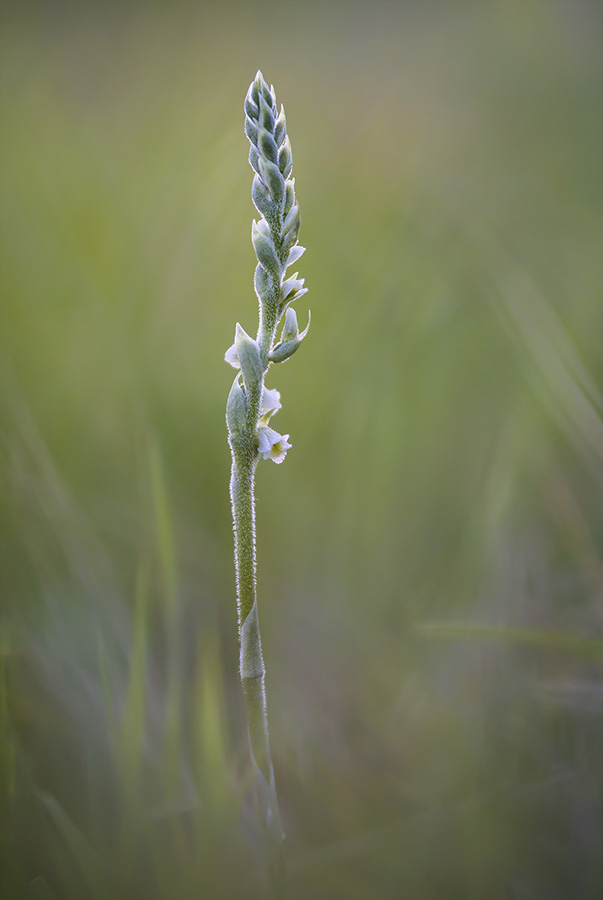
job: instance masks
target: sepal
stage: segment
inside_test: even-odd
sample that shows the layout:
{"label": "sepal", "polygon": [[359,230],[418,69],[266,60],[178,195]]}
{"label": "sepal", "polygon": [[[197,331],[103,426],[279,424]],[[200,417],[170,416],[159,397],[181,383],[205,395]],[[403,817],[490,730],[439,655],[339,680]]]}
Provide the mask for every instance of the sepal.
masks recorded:
{"label": "sepal", "polygon": [[238,354],[236,344],[233,343],[228,349],[225,354],[224,358],[226,362],[230,364],[234,369],[240,369],[240,363]]}
{"label": "sepal", "polygon": [[[282,283],[282,300],[287,301],[291,299],[293,294],[296,294],[296,298],[301,295],[298,292],[302,290],[305,282],[304,278],[298,278],[298,272]],[[308,292],[306,288],[304,292]]]}
{"label": "sepal", "polygon": [[291,265],[299,259],[304,253],[306,248],[298,244],[293,247],[290,251],[285,264],[285,269]]}
{"label": "sepal", "polygon": [[264,369],[262,363],[258,343],[248,335],[242,327],[237,322],[235,334],[235,345],[242,372],[245,388],[247,389],[260,383]]}
{"label": "sepal", "polygon": [[293,302],[308,293],[308,288],[302,288],[301,291],[297,291],[285,300],[285,302],[281,304],[281,313],[285,311],[289,306]]}
{"label": "sepal", "polygon": [[264,387],[261,395],[260,412],[260,418],[263,423],[267,423],[270,419],[278,410],[282,408],[279,391],[275,389],[268,389]]}
{"label": "sepal", "polygon": [[281,312],[288,308],[290,304],[297,300],[302,296],[308,292],[308,288],[304,287],[288,297],[281,305]]}

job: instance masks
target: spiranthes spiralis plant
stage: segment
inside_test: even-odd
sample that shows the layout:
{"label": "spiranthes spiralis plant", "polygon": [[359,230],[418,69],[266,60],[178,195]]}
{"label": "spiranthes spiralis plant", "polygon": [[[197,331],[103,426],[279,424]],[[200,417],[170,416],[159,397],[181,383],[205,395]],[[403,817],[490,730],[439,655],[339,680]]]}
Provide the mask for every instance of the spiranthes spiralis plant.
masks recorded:
{"label": "spiranthes spiralis plant", "polygon": [[[275,92],[258,71],[245,97],[245,132],[250,142],[249,161],[253,170],[252,200],[261,218],[253,221],[251,238],[258,261],[253,282],[259,303],[259,326],[255,340],[237,322],[234,343],[226,352],[225,360],[238,370],[227,400],[226,417],[232,460],[230,491],[233,518],[240,650],[240,673],[245,699],[251,754],[270,878],[275,895],[282,895],[284,890],[283,830],[280,817],[270,750],[265,689],[265,670],[260,635],[257,603],[254,474],[258,461],[263,458],[281,464],[291,446],[288,434],[281,435],[270,426],[270,419],[281,407],[279,391],[265,387],[265,375],[272,363],[283,363],[294,354],[309,329],[299,332],[296,313],[291,304],[308,291],[297,273],[287,277],[287,271],[303,254],[304,248],[298,244],[300,217],[292,174],[292,156],[283,107],[277,109]],[[279,338],[276,332],[282,319],[283,323]]]}

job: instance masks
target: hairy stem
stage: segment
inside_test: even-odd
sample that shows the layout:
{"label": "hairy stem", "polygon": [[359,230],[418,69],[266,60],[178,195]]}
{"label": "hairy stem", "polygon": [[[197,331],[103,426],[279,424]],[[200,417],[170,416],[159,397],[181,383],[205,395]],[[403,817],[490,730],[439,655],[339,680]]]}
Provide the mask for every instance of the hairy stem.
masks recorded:
{"label": "hairy stem", "polygon": [[262,652],[257,605],[256,576],[254,475],[257,455],[254,444],[242,436],[239,440],[231,439],[232,465],[230,489],[233,517],[235,544],[235,562],[240,642],[240,674],[245,700],[249,739],[256,784],[256,791],[273,895],[280,898],[284,896],[284,859],[282,847],[284,836],[280,819],[270,748],[265,689],[265,670]]}

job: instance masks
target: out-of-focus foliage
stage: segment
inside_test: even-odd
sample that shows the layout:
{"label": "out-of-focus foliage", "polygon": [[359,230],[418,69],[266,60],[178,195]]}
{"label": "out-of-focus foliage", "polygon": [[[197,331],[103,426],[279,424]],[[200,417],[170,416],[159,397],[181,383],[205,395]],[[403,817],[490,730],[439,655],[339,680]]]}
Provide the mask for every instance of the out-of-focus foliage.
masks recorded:
{"label": "out-of-focus foliage", "polygon": [[8,900],[170,900],[253,898],[253,812],[245,802],[249,771],[239,686],[224,404],[233,373],[223,361],[236,322],[254,328],[251,178],[242,114],[244,91],[259,66],[286,104],[306,254],[304,261],[313,325],[303,356],[279,370],[280,425],[294,444],[283,467],[259,466],[259,585],[273,751],[295,900],[594,900],[602,895],[602,756],[601,371],[602,120],[601,5],[593,1],[219,4],[3,3],[1,43],[2,654],[1,678],[3,896]]}

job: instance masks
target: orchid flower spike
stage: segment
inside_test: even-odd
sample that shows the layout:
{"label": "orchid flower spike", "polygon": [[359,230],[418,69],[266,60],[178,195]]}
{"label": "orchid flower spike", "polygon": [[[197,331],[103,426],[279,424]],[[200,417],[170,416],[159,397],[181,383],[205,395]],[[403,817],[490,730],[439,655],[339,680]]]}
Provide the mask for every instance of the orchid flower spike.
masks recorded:
{"label": "orchid flower spike", "polygon": [[[230,493],[233,516],[238,617],[240,644],[240,674],[245,698],[252,767],[256,775],[264,846],[267,850],[267,869],[271,881],[284,871],[282,848],[284,837],[280,818],[270,751],[264,682],[265,673],[259,629],[257,596],[254,474],[259,459],[265,459],[281,465],[291,445],[288,434],[280,434],[269,425],[272,416],[281,409],[280,391],[265,387],[265,375],[270,366],[289,359],[305,338],[308,328],[300,333],[296,314],[291,305],[308,292],[297,271],[288,276],[286,271],[305,253],[298,241],[301,220],[292,173],[293,159],[283,106],[277,107],[275,91],[258,71],[245,97],[245,132],[250,143],[249,161],[254,173],[251,196],[259,217],[252,222],[251,239],[257,260],[253,285],[259,302],[259,327],[255,339],[237,323],[234,341],[225,354],[225,361],[238,371],[228,394],[226,418],[232,461]],[[282,884],[273,883],[272,896],[283,896]],[[279,338],[277,331],[284,316]]]}
{"label": "orchid flower spike", "polygon": [[[282,445],[277,441],[271,447],[288,445],[283,452],[266,449],[267,428],[270,417],[281,408],[279,391],[264,388],[264,377],[269,366],[289,359],[301,344],[310,326],[300,333],[293,304],[308,291],[297,271],[287,277],[287,269],[302,256],[304,249],[298,242],[301,218],[292,173],[292,154],[283,107],[277,108],[275,91],[258,71],[245,97],[245,132],[250,143],[249,161],[253,170],[252,199],[260,218],[252,223],[252,242],[257,258],[254,286],[260,307],[260,326],[255,340],[237,323],[234,341],[225,354],[225,360],[243,376],[231,391],[228,420],[230,437],[236,432],[239,443],[246,436],[247,453],[252,445],[256,448],[256,459],[265,458],[281,462],[290,446],[285,437]],[[284,317],[280,338],[276,337],[279,323]]]}

